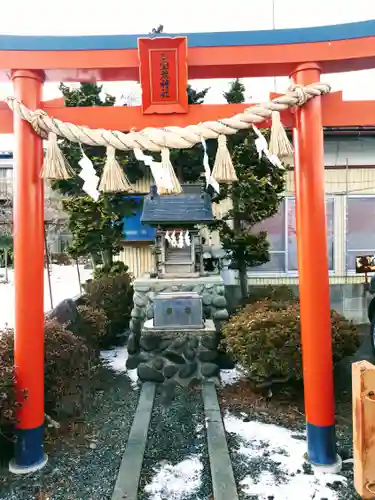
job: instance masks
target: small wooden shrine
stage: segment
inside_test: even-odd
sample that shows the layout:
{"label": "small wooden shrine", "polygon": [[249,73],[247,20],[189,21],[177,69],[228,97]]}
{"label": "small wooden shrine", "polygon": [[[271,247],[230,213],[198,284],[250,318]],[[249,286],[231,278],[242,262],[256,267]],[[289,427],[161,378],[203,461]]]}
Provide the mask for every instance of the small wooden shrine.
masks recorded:
{"label": "small wooden shrine", "polygon": [[215,221],[212,210],[212,202],[210,194],[200,185],[194,184],[182,185],[183,193],[176,195],[158,195],[156,187],[152,185],[150,194],[145,198],[141,222],[152,226],[156,228],[154,257],[155,261],[155,271],[152,277],[163,278],[191,278],[205,275],[203,263],[203,252],[202,239],[198,225],[210,225]]}

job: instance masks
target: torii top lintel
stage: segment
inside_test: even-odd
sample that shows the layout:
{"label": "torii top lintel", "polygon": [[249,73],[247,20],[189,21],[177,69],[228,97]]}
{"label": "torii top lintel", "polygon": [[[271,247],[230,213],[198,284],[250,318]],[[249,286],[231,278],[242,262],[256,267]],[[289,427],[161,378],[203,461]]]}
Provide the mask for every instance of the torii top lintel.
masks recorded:
{"label": "torii top lintel", "polygon": [[[307,28],[237,32],[202,33],[181,34],[163,34],[159,36],[186,36],[188,40],[188,79],[282,76],[289,75],[299,63],[313,62],[320,64],[324,73],[341,72],[375,68],[375,19],[362,22]],[[47,81],[112,81],[139,80],[139,66],[137,41],[140,36],[152,38],[159,35],[146,35],[62,36],[28,36],[0,35],[0,80],[7,80],[12,69],[44,70]]]}

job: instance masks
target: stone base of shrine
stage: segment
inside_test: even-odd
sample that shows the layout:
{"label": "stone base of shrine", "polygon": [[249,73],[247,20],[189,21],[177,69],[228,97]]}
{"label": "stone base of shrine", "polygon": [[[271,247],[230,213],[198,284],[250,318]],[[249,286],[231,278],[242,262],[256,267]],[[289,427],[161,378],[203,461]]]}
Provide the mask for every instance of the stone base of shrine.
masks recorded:
{"label": "stone base of shrine", "polygon": [[218,381],[219,367],[217,363],[218,353],[219,335],[212,320],[206,320],[204,329],[182,329],[172,331],[153,327],[153,320],[147,320],[144,325],[139,338],[139,342],[135,342],[135,335],[128,345],[129,356],[127,362],[127,369],[137,369],[139,379],[143,382],[150,381],[160,383],[170,380],[185,386],[194,381],[210,380]]}
{"label": "stone base of shrine", "polygon": [[212,319],[216,322],[228,319],[227,303],[225,296],[225,289],[224,282],[220,275],[214,275],[190,278],[167,278],[169,279],[151,278],[147,275],[134,280],[134,295],[133,300],[134,304],[131,314],[131,320],[130,327],[131,331],[138,332],[140,327],[146,319],[153,319],[154,315],[154,310],[153,303],[155,296],[161,293],[186,292],[194,292],[202,296],[203,310],[204,319]]}

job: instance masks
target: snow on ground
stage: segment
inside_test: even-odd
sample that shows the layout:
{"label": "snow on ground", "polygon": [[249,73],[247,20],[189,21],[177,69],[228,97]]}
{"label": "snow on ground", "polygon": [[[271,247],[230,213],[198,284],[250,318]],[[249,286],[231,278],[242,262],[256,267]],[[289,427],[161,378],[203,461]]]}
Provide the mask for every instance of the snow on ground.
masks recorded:
{"label": "snow on ground", "polygon": [[239,365],[238,365],[233,368],[234,369],[226,370],[222,370],[220,371],[220,375],[221,383],[223,386],[232,385],[238,382],[244,378],[246,378],[246,374],[243,368]]}
{"label": "snow on ground", "polygon": [[[51,265],[51,283],[53,307],[63,300],[68,298],[72,298],[80,293],[80,288],[76,265],[69,266]],[[0,328],[7,326],[14,327],[14,299],[15,295],[14,276],[14,272],[11,268],[8,272],[9,282],[0,284]],[[51,310],[51,304],[48,280],[48,273],[45,268],[44,275],[44,312]],[[84,269],[84,266],[79,266],[81,282],[83,285],[91,276],[92,270],[88,269]],[[4,276],[5,270],[0,268],[0,274]]]}
{"label": "snow on ground", "polygon": [[338,493],[329,487],[328,483],[338,482],[346,484],[346,480],[343,476],[336,474],[303,474],[303,467],[304,461],[303,456],[306,451],[305,433],[291,431],[285,428],[256,421],[245,422],[229,413],[224,416],[224,424],[227,432],[235,434],[238,439],[240,446],[235,453],[240,455],[246,468],[253,472],[241,481],[240,486],[244,493],[250,496],[256,496],[260,500],[266,500],[270,498],[274,500],[311,500],[321,498],[328,500],[338,500]]}
{"label": "snow on ground", "polygon": [[150,500],[182,500],[186,498],[190,498],[194,493],[198,491],[201,485],[201,474],[203,470],[203,464],[198,456],[192,456],[175,465],[167,464],[161,466],[160,470],[158,470],[148,485],[146,485],[145,490],[150,496]]}
{"label": "snow on ground", "polygon": [[[145,487],[145,492],[149,494],[149,500],[182,500],[189,499],[193,497],[197,500],[201,500],[196,495],[202,485],[202,474],[204,467],[202,463],[200,454],[192,454],[174,466],[165,460],[160,462],[158,468],[154,470],[155,473],[150,482]],[[196,428],[197,437],[203,438],[205,431],[203,425],[199,424]]]}
{"label": "snow on ground", "polygon": [[106,361],[111,369],[117,373],[126,373],[130,380],[131,384],[134,389],[138,389],[138,379],[137,370],[126,370],[126,362],[128,358],[128,352],[126,347],[117,347],[111,350],[103,351],[102,350],[101,355],[102,359]]}

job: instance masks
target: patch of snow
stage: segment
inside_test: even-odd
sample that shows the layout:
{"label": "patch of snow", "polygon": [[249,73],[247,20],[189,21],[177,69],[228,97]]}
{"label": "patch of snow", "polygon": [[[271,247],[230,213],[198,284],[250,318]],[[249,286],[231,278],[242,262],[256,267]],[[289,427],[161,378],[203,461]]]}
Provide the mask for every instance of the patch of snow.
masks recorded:
{"label": "patch of snow", "polygon": [[[81,293],[76,266],[51,265],[51,279],[52,299],[53,307],[56,307],[62,300],[75,297]],[[15,295],[14,274],[13,269],[9,269],[8,272],[9,283],[0,283],[0,301],[1,305],[0,314],[0,328],[5,327],[13,328],[14,324],[14,299]],[[44,311],[47,312],[51,310],[51,301],[50,296],[47,270],[45,268],[44,275]],[[81,283],[84,284],[92,275],[92,270],[83,268],[85,266],[79,266]],[[0,269],[0,275],[5,275],[5,269]]]}
{"label": "patch of snow", "polygon": [[[285,428],[255,421],[246,422],[228,413],[224,416],[224,424],[227,432],[233,433],[239,437],[240,447],[236,452],[241,455],[245,461],[249,463],[249,470],[254,469],[255,462],[259,462],[255,469],[265,469],[258,476],[250,475],[244,478],[239,485],[248,496],[256,496],[260,500],[266,500],[271,497],[275,500],[310,500],[321,498],[328,500],[338,500],[338,493],[326,485],[335,481],[346,484],[346,479],[338,474],[322,474],[315,471],[309,475],[303,473],[303,456],[306,451],[305,433],[291,431]],[[270,471],[270,467],[275,473]]]}
{"label": "patch of snow", "polygon": [[126,366],[126,362],[128,358],[128,352],[126,347],[117,347],[110,350],[101,351],[100,355],[102,359],[106,361],[111,369],[117,373],[124,373],[130,378],[131,384],[134,389],[138,389],[138,379],[137,370],[127,370]]}
{"label": "patch of snow", "polygon": [[236,383],[245,378],[246,378],[246,374],[244,370],[241,366],[237,365],[232,369],[230,370],[221,370],[220,373],[221,384],[224,386],[232,385]]}
{"label": "patch of snow", "polygon": [[145,492],[150,495],[150,500],[183,500],[189,498],[200,489],[202,480],[201,475],[204,468],[199,456],[192,456],[173,466],[168,463],[161,465],[150,483],[145,486]]}

